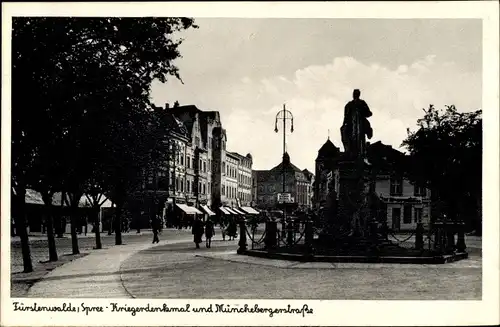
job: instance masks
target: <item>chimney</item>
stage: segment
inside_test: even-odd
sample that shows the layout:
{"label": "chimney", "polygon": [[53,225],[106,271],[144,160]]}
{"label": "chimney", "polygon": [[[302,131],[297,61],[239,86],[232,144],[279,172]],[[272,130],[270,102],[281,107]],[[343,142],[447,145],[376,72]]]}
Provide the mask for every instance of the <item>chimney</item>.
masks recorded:
{"label": "chimney", "polygon": [[165,103],[165,108],[167,111],[170,107],[169,103]]}

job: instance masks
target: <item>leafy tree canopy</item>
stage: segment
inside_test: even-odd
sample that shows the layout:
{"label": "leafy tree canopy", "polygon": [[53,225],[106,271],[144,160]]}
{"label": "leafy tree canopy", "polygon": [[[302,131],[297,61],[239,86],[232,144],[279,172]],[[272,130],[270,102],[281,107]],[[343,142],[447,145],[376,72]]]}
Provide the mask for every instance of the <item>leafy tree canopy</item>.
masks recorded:
{"label": "leafy tree canopy", "polygon": [[122,171],[141,163],[137,159],[145,150],[145,145],[137,141],[145,139],[145,124],[148,120],[146,111],[149,106],[149,94],[151,82],[155,79],[165,82],[169,75],[179,78],[179,71],[172,61],[180,56],[178,48],[183,39],[174,38],[174,33],[196,26],[191,18],[39,18],[29,17],[13,19],[12,131],[13,177],[24,185],[33,178],[42,184],[52,183],[55,188],[80,189],[85,182],[81,177],[94,178],[97,170],[105,171],[107,177],[120,175],[126,179]]}
{"label": "leafy tree canopy", "polygon": [[409,151],[412,164],[410,172],[410,177],[413,181],[429,187],[442,200],[452,207],[462,206],[468,202],[474,201],[478,202],[481,196],[482,160],[482,111],[464,112],[458,112],[454,105],[448,106],[443,110],[438,110],[432,104],[422,118],[417,121],[419,127],[415,132],[408,131],[408,136],[402,143]]}

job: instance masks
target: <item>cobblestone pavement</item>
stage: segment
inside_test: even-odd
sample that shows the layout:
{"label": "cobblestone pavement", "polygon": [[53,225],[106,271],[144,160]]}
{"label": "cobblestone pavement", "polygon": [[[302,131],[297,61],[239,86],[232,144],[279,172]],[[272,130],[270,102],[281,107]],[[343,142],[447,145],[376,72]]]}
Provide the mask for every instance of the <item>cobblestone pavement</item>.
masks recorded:
{"label": "cobblestone pavement", "polygon": [[[30,237],[30,247],[34,269],[32,273],[23,273],[23,268],[22,255],[20,241],[16,238],[11,239],[11,297],[21,297],[26,296],[30,287],[56,268],[69,263],[74,260],[79,259],[92,252],[105,252],[111,248],[115,247],[115,235],[108,236],[106,232],[102,237],[103,250],[93,250],[95,243],[95,239],[93,235],[89,234],[86,236],[79,237],[79,241],[80,255],[72,255],[71,238],[67,235],[63,238],[56,239],[56,245],[59,256],[58,262],[46,262],[48,259],[48,250],[46,237],[42,237],[37,235]],[[135,232],[123,233],[123,244],[135,246],[143,244],[150,244],[152,237],[151,231],[146,230],[139,234]],[[190,238],[191,236],[190,230],[184,230],[180,231],[173,229],[165,229],[160,236],[160,240],[176,240]]]}
{"label": "cobblestone pavement", "polygon": [[209,298],[220,299],[224,298],[241,299],[255,298],[266,299],[306,299],[352,300],[481,300],[482,274],[481,256],[471,255],[470,259],[443,265],[354,264],[303,263],[247,257],[235,254],[238,242],[229,242],[215,241],[211,249],[204,248],[196,250],[189,244],[180,244],[160,246],[142,251],[130,257],[122,263],[120,272],[123,285],[131,296],[139,298]]}
{"label": "cobblestone pavement", "polygon": [[[46,235],[35,235],[30,237],[30,248],[32,260],[34,266],[40,265],[40,262],[48,261],[48,248]],[[11,237],[11,273],[23,272],[23,265],[21,245],[19,237]],[[122,233],[124,243],[137,242],[141,243],[146,241],[152,239],[152,234],[150,230],[143,230],[139,235],[133,230],[128,233]],[[63,238],[55,238],[58,255],[61,256],[72,253],[71,238],[69,234],[65,234]],[[95,235],[90,233],[86,235],[78,235],[80,253],[91,251],[95,245]],[[115,244],[115,235],[107,235],[107,231],[101,234],[101,241],[104,249]],[[178,231],[174,229],[167,229],[162,232],[164,238],[174,233]],[[182,233],[188,233],[191,231],[182,230]]]}

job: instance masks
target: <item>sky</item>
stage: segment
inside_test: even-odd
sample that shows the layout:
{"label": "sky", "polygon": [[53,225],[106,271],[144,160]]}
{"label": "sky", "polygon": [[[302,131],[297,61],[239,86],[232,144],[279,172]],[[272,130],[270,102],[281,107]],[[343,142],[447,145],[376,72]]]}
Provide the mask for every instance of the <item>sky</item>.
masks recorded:
{"label": "sky", "polygon": [[417,119],[423,116],[423,109],[432,104],[439,108],[454,104],[460,112],[482,109],[482,26],[480,20],[461,19],[288,19],[200,18],[195,20],[199,28],[178,34],[185,40],[179,48],[182,57],[176,60],[183,83],[172,77],[164,84],[157,82],[152,85],[151,100],[157,105],[179,101],[180,105],[193,104],[203,110],[216,110],[220,112],[223,126],[227,131],[229,150],[243,154],[251,153],[253,157],[253,169],[270,169],[282,161],[282,123],[278,125],[279,133],[274,132],[276,114],[285,106],[294,115],[294,132],[287,131],[287,150],[293,163],[300,168],[314,172],[314,163],[319,149],[328,138],[341,149],[340,132],[345,104],[352,99],[352,89],[361,89],[361,98],[367,102],[374,115],[370,119],[374,134],[370,142],[381,141],[403,151],[400,146],[407,134],[407,127],[415,131]]}

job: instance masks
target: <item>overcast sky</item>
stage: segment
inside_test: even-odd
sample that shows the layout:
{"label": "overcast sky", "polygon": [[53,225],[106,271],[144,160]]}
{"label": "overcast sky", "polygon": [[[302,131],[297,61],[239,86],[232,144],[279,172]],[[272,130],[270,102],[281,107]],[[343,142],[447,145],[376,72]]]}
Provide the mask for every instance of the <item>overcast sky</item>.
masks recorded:
{"label": "overcast sky", "polygon": [[351,99],[353,88],[361,88],[361,96],[369,105],[374,115],[370,119],[374,132],[372,142],[380,141],[398,148],[405,137],[407,128],[415,129],[417,119],[423,115],[422,109],[430,104],[440,107],[454,103],[461,112],[481,109],[482,85],[482,29],[480,20],[444,19],[440,20],[418,19],[407,20],[385,19],[207,19],[196,19],[199,29],[184,32],[182,36],[185,40],[180,49],[183,58],[176,60],[184,85],[172,78],[166,84],[154,83],[152,91],[152,100],[157,105],[178,100],[182,104],[193,104],[203,110],[218,110],[228,136],[228,149],[242,154],[251,153],[254,159],[254,169],[270,169],[282,160],[282,134],[273,132],[275,116],[285,103],[294,116],[294,133],[287,136],[287,149],[294,164],[302,169],[306,168],[314,172],[314,162],[318,150],[327,139],[329,129],[332,142],[341,148],[340,131],[345,103]]}

